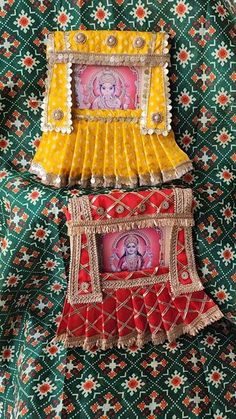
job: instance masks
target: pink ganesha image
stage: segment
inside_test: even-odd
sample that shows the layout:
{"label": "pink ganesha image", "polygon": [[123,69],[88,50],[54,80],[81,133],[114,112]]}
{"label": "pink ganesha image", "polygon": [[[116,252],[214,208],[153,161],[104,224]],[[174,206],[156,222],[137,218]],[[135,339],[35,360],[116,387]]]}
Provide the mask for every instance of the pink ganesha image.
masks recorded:
{"label": "pink ganesha image", "polygon": [[137,105],[137,83],[138,75],[135,69],[125,68],[121,67],[119,71],[112,68],[103,67],[97,68],[94,66],[84,66],[80,67],[76,70],[78,77],[76,87],[76,94],[77,104],[79,108],[90,109],[109,109],[113,110],[118,109],[134,109]]}

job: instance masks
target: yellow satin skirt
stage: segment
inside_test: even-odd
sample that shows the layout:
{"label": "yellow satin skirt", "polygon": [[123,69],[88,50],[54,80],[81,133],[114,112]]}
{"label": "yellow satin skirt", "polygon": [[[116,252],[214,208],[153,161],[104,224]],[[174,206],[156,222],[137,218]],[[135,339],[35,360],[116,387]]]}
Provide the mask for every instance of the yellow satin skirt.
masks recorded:
{"label": "yellow satin skirt", "polygon": [[44,133],[37,151],[31,165],[30,171],[38,176],[43,183],[57,187],[76,185],[83,187],[130,187],[146,185],[155,185],[175,179],[180,177],[192,168],[191,162],[186,154],[176,144],[173,131],[169,132],[167,136],[152,134],[145,135],[141,134],[138,119],[133,118],[132,122],[126,119],[114,118],[110,121],[94,120],[89,119],[89,111],[84,110],[84,118],[73,119],[73,131],[69,134],[64,134],[53,131]]}

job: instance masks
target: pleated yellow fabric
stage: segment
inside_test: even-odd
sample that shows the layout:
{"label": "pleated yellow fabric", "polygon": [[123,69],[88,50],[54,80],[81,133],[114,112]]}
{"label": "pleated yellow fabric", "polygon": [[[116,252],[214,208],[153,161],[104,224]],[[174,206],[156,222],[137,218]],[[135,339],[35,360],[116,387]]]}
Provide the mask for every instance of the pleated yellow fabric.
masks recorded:
{"label": "pleated yellow fabric", "polygon": [[[52,131],[43,134],[40,144],[31,166],[31,171],[39,176],[44,183],[59,186],[79,184],[83,187],[92,186],[110,186],[114,187],[144,185],[152,185],[178,178],[191,169],[191,163],[187,155],[176,144],[173,131],[169,132],[167,136],[154,134],[150,135],[141,135],[139,123],[114,121],[109,122],[80,120],[73,119],[73,131],[69,134],[64,134]],[[128,113],[134,118],[139,116],[141,110],[133,110]]]}

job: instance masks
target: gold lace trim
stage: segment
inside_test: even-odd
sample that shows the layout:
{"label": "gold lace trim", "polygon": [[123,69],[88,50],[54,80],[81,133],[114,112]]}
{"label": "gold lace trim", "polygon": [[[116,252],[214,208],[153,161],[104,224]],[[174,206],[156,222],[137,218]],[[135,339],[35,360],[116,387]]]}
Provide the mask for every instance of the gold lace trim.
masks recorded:
{"label": "gold lace trim", "polygon": [[48,60],[50,64],[63,63],[80,64],[105,65],[113,66],[117,65],[121,66],[125,65],[140,66],[147,66],[151,67],[160,66],[170,62],[170,55],[168,54],[123,54],[114,53],[110,54],[96,53],[82,53],[78,51],[62,50],[63,51],[56,52],[50,51],[47,55]]}
{"label": "gold lace trim", "polygon": [[41,179],[42,183],[59,188],[59,187],[79,185],[82,188],[91,188],[95,189],[99,187],[109,187],[116,188],[129,187],[133,188],[139,186],[155,186],[161,183],[182,177],[186,173],[190,170],[192,170],[192,163],[189,160],[173,169],[163,171],[159,173],[151,173],[144,175],[138,175],[134,177],[114,176],[98,176],[94,175],[91,177],[86,178],[79,176],[75,178],[70,178],[65,175],[61,175],[47,172],[40,164],[32,162],[29,170],[31,173],[36,175]]}
{"label": "gold lace trim", "polygon": [[81,347],[86,350],[88,350],[96,348],[105,350],[116,346],[120,348],[127,348],[132,345],[136,345],[140,348],[150,341],[156,345],[160,344],[167,340],[171,342],[175,341],[179,337],[184,334],[188,334],[191,336],[195,336],[200,330],[213,323],[221,319],[224,315],[217,306],[216,306],[204,313],[205,314],[200,314],[193,322],[188,325],[182,324],[173,327],[168,332],[162,331],[155,334],[146,333],[144,334],[139,334],[134,332],[124,337],[114,336],[107,339],[103,339],[98,335],[91,338],[70,336],[66,333],[56,336],[53,340],[58,342],[62,342],[65,347]]}

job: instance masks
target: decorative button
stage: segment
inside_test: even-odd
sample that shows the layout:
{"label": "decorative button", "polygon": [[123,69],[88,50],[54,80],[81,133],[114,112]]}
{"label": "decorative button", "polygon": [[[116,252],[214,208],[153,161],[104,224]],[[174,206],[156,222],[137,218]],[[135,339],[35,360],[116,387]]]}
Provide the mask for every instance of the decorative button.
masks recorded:
{"label": "decorative button", "polygon": [[185,270],[184,272],[182,272],[181,276],[183,280],[184,278],[184,280],[188,279],[189,276],[187,272]]}
{"label": "decorative button", "polygon": [[140,208],[140,212],[144,212],[146,209],[146,205],[145,204],[141,204],[139,208]]}
{"label": "decorative button", "polygon": [[64,114],[62,110],[58,109],[53,112],[53,117],[55,120],[59,120],[63,119]]}
{"label": "decorative button", "polygon": [[89,283],[87,282],[82,282],[80,285],[80,289],[83,291],[87,291],[89,287]]}
{"label": "decorative button", "polygon": [[167,201],[163,201],[162,206],[164,209],[168,209],[169,207],[169,203]]}
{"label": "decorative button", "polygon": [[75,38],[76,42],[77,42],[81,44],[85,43],[87,39],[86,35],[83,33],[79,33],[75,35]]}
{"label": "decorative button", "polygon": [[118,205],[115,210],[118,214],[120,214],[124,212],[124,207],[122,205]]}
{"label": "decorative button", "polygon": [[156,113],[152,114],[152,121],[156,123],[158,123],[162,121],[162,115],[159,113]]}
{"label": "decorative button", "polygon": [[102,207],[98,207],[96,210],[97,214],[99,215],[103,215],[105,213],[105,209]]}
{"label": "decorative button", "polygon": [[117,40],[115,36],[111,35],[107,38],[107,41],[106,42],[108,46],[112,46],[111,47],[116,45],[117,44]]}
{"label": "decorative button", "polygon": [[138,38],[135,38],[134,43],[133,42],[134,47],[139,48],[143,48],[144,44],[145,46],[145,42],[144,38],[140,37],[136,37]]}

